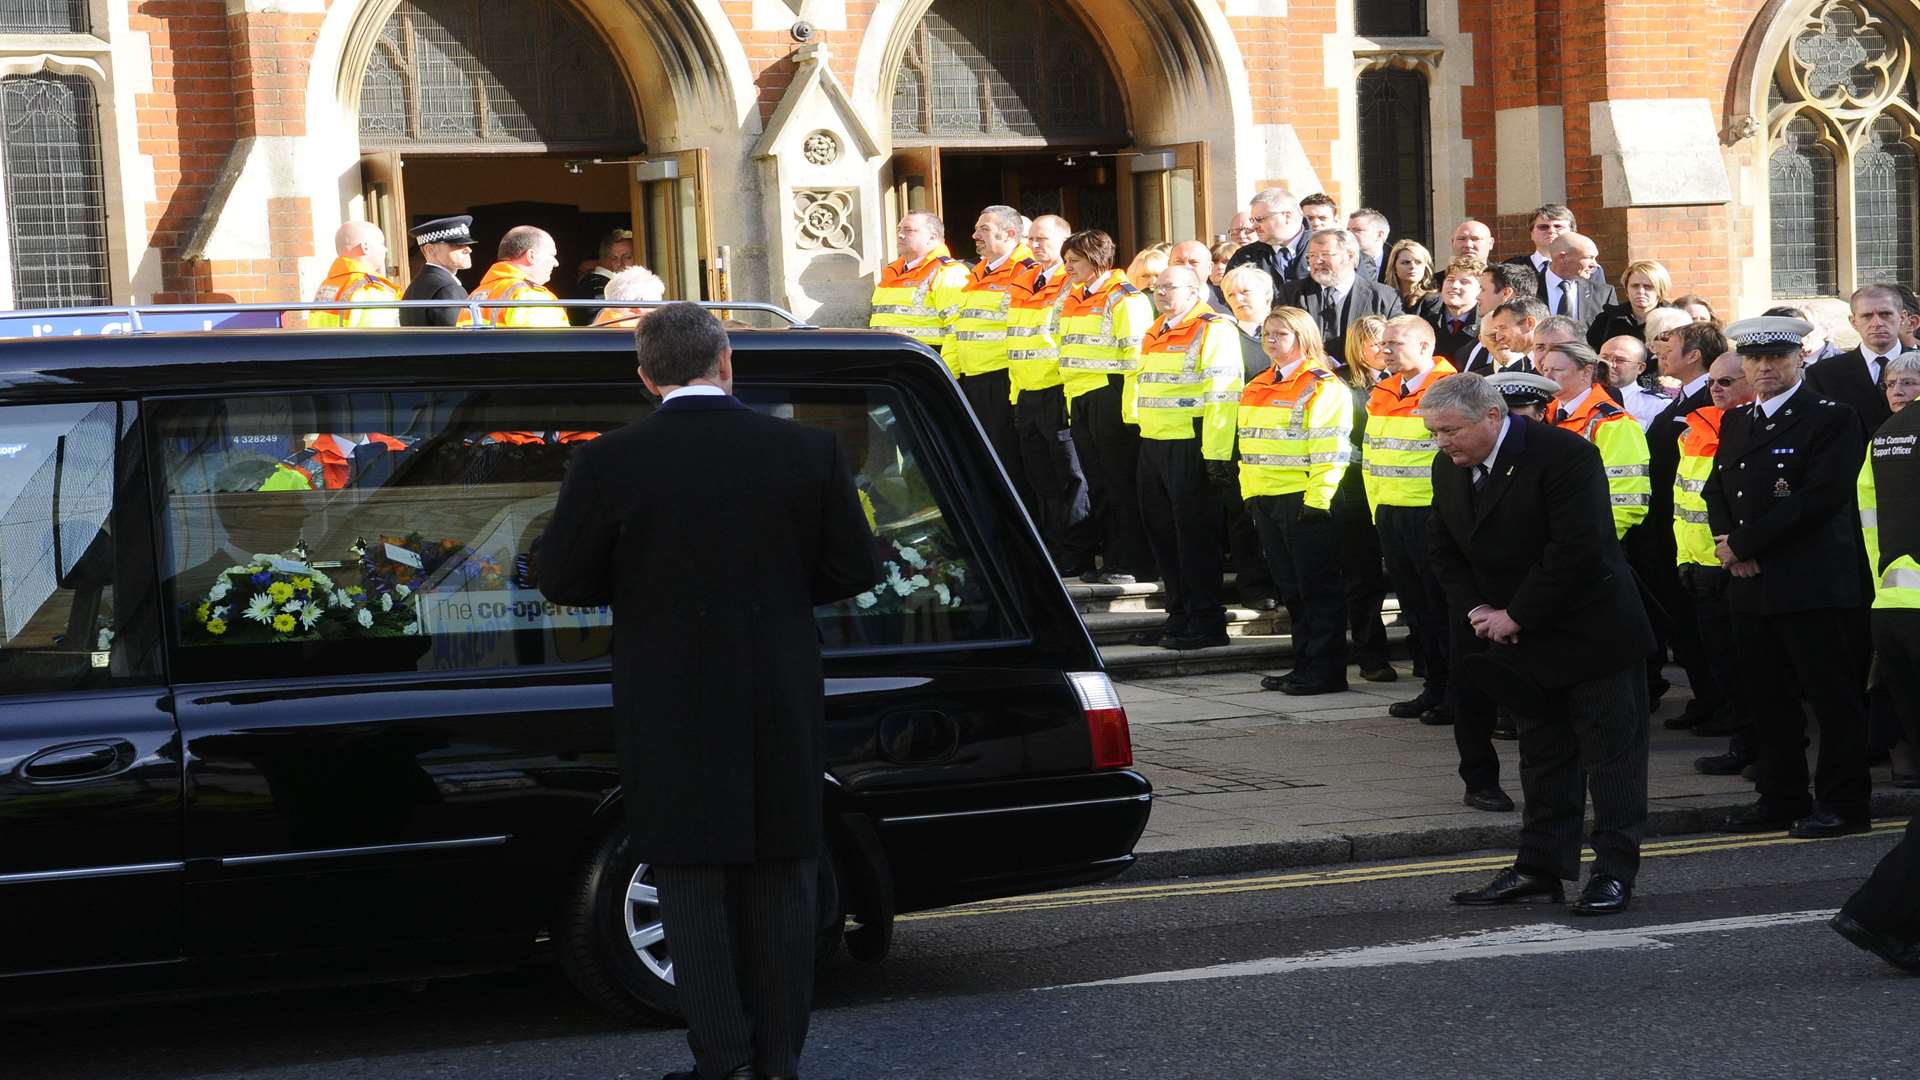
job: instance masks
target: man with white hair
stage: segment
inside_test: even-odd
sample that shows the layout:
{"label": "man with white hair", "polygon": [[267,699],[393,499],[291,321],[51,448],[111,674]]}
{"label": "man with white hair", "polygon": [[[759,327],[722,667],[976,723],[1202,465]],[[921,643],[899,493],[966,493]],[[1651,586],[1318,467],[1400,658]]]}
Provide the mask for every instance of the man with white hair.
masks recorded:
{"label": "man with white hair", "polygon": [[1307,276],[1306,245],[1310,231],[1304,227],[1299,199],[1283,188],[1269,188],[1256,193],[1250,203],[1249,218],[1258,233],[1258,239],[1243,246],[1228,262],[1228,271],[1244,264],[1256,265],[1267,271],[1275,283],[1276,295],[1281,294],[1288,282],[1302,280]]}
{"label": "man with white hair", "polygon": [[1279,303],[1304,309],[1314,318],[1320,329],[1330,358],[1341,363],[1353,362],[1344,352],[1346,328],[1359,318],[1373,313],[1389,320],[1404,313],[1397,289],[1357,276],[1360,246],[1353,234],[1344,228],[1334,227],[1314,233],[1307,245],[1308,280],[1292,283],[1279,294]]}
{"label": "man with white hair", "polygon": [[[385,236],[378,227],[366,221],[347,221],[336,230],[334,241],[336,256],[314,297],[316,302],[367,305],[400,299],[401,291],[395,283],[384,276],[386,249]],[[307,326],[315,328],[396,327],[400,325],[399,310],[391,307],[360,306],[308,312]]]}
{"label": "man with white hair", "polygon": [[[653,271],[634,263],[607,279],[603,292],[604,298],[615,305],[625,301],[628,305],[663,301],[665,292],[664,282]],[[610,306],[599,310],[591,325],[598,326],[634,327],[646,316],[647,308],[635,306]]]}

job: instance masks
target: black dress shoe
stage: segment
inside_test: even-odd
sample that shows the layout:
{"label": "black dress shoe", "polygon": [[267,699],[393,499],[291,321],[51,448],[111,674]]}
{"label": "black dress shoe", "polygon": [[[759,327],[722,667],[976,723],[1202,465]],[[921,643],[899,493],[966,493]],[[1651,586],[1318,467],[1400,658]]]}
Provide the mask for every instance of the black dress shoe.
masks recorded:
{"label": "black dress shoe", "polygon": [[1781,812],[1762,802],[1756,803],[1730,811],[1722,823],[1719,831],[1730,833],[1751,833],[1777,831],[1789,828],[1801,814],[1790,812]]}
{"label": "black dress shoe", "polygon": [[1279,691],[1292,682],[1294,678],[1292,671],[1279,675],[1266,676],[1261,679],[1261,689],[1271,691]]}
{"label": "black dress shoe", "polygon": [[1275,688],[1282,693],[1294,696],[1310,696],[1333,693],[1347,692],[1349,688],[1348,683],[1328,683],[1310,682],[1290,677]]}
{"label": "black dress shoe", "polygon": [[1167,632],[1163,627],[1133,632],[1128,639],[1130,644],[1141,646],[1158,646],[1168,636]]}
{"label": "black dress shoe", "polygon": [[1856,946],[1873,953],[1903,971],[1920,974],[1920,943],[1904,940],[1866,927],[1841,912],[1832,918],[1827,925]]}
{"label": "black dress shoe", "polygon": [[1544,899],[1552,903],[1564,902],[1564,890],[1559,878],[1535,874],[1513,866],[1500,871],[1490,883],[1483,887],[1454,893],[1451,898],[1454,903],[1469,906],[1490,906]]}
{"label": "black dress shoe", "polygon": [[1633,886],[1609,875],[1594,873],[1579,895],[1569,906],[1570,913],[1581,915],[1600,915],[1615,914],[1625,911],[1631,900]]}
{"label": "black dress shoe", "polygon": [[1515,808],[1515,803],[1498,785],[1475,790],[1468,790],[1463,799],[1464,805],[1479,810],[1491,812],[1512,812]]}
{"label": "black dress shoe", "polygon": [[1419,718],[1425,713],[1443,704],[1443,695],[1424,690],[1413,699],[1392,704],[1388,708],[1389,715],[1398,718]]}
{"label": "black dress shoe", "polygon": [[1092,585],[1105,583],[1106,574],[1098,568],[1090,568],[1079,574],[1079,580],[1083,583]]}
{"label": "black dress shoe", "polygon": [[1419,719],[1422,724],[1428,726],[1451,726],[1454,721],[1454,716],[1450,708],[1443,704],[1428,710],[1420,715]]}
{"label": "black dress shoe", "polygon": [[1729,751],[1722,754],[1698,757],[1693,762],[1693,768],[1698,772],[1705,775],[1724,776],[1737,775],[1753,761],[1749,754],[1736,751]]}
{"label": "black dress shoe", "polygon": [[1517,721],[1509,714],[1496,717],[1495,723],[1490,733],[1492,738],[1509,741],[1518,740]]}
{"label": "black dress shoe", "polygon": [[1223,647],[1231,643],[1228,636],[1224,630],[1212,633],[1168,635],[1159,642],[1162,648],[1184,651],[1215,647]]}
{"label": "black dress shoe", "polygon": [[1396,681],[1399,676],[1397,671],[1389,665],[1382,665],[1375,667],[1361,667],[1360,672],[1361,678],[1366,681],[1381,683]]}
{"label": "black dress shoe", "polygon": [[1268,596],[1258,596],[1245,600],[1245,606],[1253,610],[1261,612],[1271,612],[1277,610],[1280,605],[1277,598]]}
{"label": "black dress shoe", "polygon": [[1817,808],[1810,813],[1793,822],[1789,830],[1789,836],[1799,839],[1826,838],[1871,832],[1871,820],[1865,817],[1848,818],[1826,808]]}

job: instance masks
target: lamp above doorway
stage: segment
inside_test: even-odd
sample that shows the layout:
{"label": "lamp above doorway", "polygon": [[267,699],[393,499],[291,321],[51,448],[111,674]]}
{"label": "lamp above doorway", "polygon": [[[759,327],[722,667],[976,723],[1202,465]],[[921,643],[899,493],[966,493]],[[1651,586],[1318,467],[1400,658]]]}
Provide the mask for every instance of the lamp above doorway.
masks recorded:
{"label": "lamp above doorway", "polygon": [[[637,180],[644,182],[648,180],[677,178],[678,163],[672,159],[657,159],[642,157],[630,157],[617,159],[568,159],[563,162],[563,167],[570,175],[582,175],[589,166],[634,166]],[[667,173],[649,174],[644,171],[650,168],[658,168],[664,165],[671,167]]]}

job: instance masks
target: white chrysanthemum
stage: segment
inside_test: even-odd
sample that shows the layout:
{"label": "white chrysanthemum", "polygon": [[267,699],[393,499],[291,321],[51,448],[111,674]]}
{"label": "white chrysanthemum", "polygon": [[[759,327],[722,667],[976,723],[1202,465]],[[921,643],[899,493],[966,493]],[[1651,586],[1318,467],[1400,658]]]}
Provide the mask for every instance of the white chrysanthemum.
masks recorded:
{"label": "white chrysanthemum", "polygon": [[930,583],[928,578],[921,574],[916,574],[909,580],[909,584],[916,589],[922,589],[927,587]]}
{"label": "white chrysanthemum", "polygon": [[342,590],[331,594],[330,602],[333,607],[338,608],[346,608],[352,606],[352,602],[349,596]]}
{"label": "white chrysanthemum", "polygon": [[306,602],[299,599],[293,599],[284,604],[281,610],[290,614],[298,614],[307,606]]}
{"label": "white chrysanthemum", "polygon": [[395,591],[400,598],[404,599],[410,596],[412,591],[409,586],[402,584],[397,586]]}
{"label": "white chrysanthemum", "polygon": [[264,624],[269,624],[276,610],[273,600],[267,594],[261,593],[253,596],[249,602],[247,609],[243,614],[245,618]]}
{"label": "white chrysanthemum", "polygon": [[950,591],[945,584],[934,585],[934,590],[939,602],[943,605],[948,604],[951,600],[951,596]]}
{"label": "white chrysanthemum", "polygon": [[207,595],[208,601],[218,601],[224,599],[231,591],[231,581],[225,576],[218,579]]}
{"label": "white chrysanthemum", "polygon": [[374,620],[372,614],[368,609],[362,608],[356,614],[356,621],[364,628],[372,628]]}
{"label": "white chrysanthemum", "polygon": [[308,605],[298,614],[302,628],[312,630],[324,613],[322,608],[316,605]]}
{"label": "white chrysanthemum", "polygon": [[915,569],[923,568],[926,564],[926,560],[914,548],[902,546],[898,549],[902,559]]}
{"label": "white chrysanthemum", "polygon": [[382,594],[380,604],[382,612],[391,612],[393,605],[393,598],[392,594]]}
{"label": "white chrysanthemum", "polygon": [[889,584],[895,593],[901,597],[905,597],[911,594],[914,588],[910,581],[903,578],[894,578]]}
{"label": "white chrysanthemum", "polygon": [[403,633],[410,635],[417,635],[421,633],[420,624],[416,621],[410,622],[403,628]]}
{"label": "white chrysanthemum", "polygon": [[963,602],[962,597],[957,593],[952,595],[946,606],[953,607],[959,607]]}
{"label": "white chrysanthemum", "polygon": [[871,608],[877,604],[877,597],[874,592],[869,591],[858,594],[854,599],[857,606],[862,609]]}
{"label": "white chrysanthemum", "polygon": [[227,617],[230,609],[229,605],[217,605],[210,608],[210,619],[220,619],[224,621]]}
{"label": "white chrysanthemum", "polygon": [[96,650],[103,651],[109,650],[114,637],[113,629],[109,628],[102,628],[98,631],[96,643]]}

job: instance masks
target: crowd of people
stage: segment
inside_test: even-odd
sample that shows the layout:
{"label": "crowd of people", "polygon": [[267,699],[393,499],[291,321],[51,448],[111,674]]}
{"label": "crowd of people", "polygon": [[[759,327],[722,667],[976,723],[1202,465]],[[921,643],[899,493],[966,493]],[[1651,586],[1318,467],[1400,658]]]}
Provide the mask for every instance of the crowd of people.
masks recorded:
{"label": "crowd of people", "polygon": [[[1664,725],[1728,742],[1694,767],[1753,781],[1757,799],[1722,822],[1729,833],[1786,829],[1795,837],[1830,837],[1869,829],[1870,762],[1890,754],[1894,784],[1920,787],[1920,675],[1920,566],[1919,501],[1901,501],[1901,540],[1889,543],[1888,483],[1905,483],[1919,414],[1871,436],[1920,391],[1920,296],[1902,285],[1866,285],[1849,299],[1859,347],[1841,352],[1799,307],[1725,326],[1708,300],[1682,292],[1658,261],[1628,262],[1614,285],[1568,207],[1543,205],[1531,216],[1531,252],[1496,261],[1489,225],[1471,218],[1454,228],[1445,264],[1369,208],[1342,217],[1329,196],[1259,191],[1219,244],[1191,239],[1138,251],[1122,270],[1110,235],[992,205],[974,223],[975,265],[953,258],[936,215],[908,213],[874,296],[872,321],[937,349],[963,390],[1063,573],[1089,583],[1163,582],[1168,618],[1134,643],[1185,651],[1227,644],[1226,566],[1244,605],[1289,612],[1294,665],[1261,685],[1297,697],[1347,690],[1350,662],[1365,680],[1393,681],[1380,605],[1395,594],[1421,688],[1391,714],[1454,729],[1466,806],[1511,812],[1495,740],[1518,738],[1526,809],[1521,856],[1495,883],[1454,897],[1468,905],[1555,896],[1578,869],[1583,799],[1592,792],[1599,863],[1574,909],[1596,915],[1629,903],[1646,803],[1647,724],[1668,689],[1667,662],[1683,668],[1694,697]],[[1808,775],[1807,714],[1819,723],[1817,767]]]}

